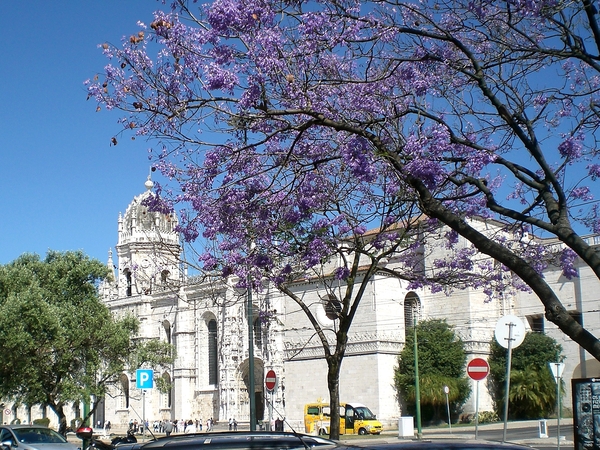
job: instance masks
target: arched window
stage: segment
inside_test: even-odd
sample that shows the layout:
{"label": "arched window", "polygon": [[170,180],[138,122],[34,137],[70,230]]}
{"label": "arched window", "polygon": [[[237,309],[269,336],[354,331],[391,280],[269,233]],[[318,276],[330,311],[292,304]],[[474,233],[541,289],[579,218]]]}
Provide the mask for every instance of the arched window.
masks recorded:
{"label": "arched window", "polygon": [[167,342],[169,344],[171,344],[171,326],[169,321],[168,320],[164,320],[162,323],[164,329],[166,334]]}
{"label": "arched window", "polygon": [[255,346],[260,348],[262,345],[262,321],[260,318],[256,318],[253,325],[254,338],[254,342]]}
{"label": "arched window", "polygon": [[[173,388],[169,387],[168,391],[161,394],[161,407],[164,408],[171,408],[172,396],[172,389]],[[170,375],[166,372],[164,372],[161,376],[165,383],[165,385],[170,386],[171,384],[171,379]]]}
{"label": "arched window", "polygon": [[122,407],[125,408],[129,408],[129,380],[126,374],[121,374],[119,378],[122,390]]}
{"label": "arched window", "polygon": [[217,322],[213,319],[208,322],[208,361],[209,383],[211,385],[218,385],[218,370],[217,347]]}
{"label": "arched window", "polygon": [[167,271],[166,269],[161,271],[161,280],[162,284],[167,284],[169,277],[170,273],[168,269]]}
{"label": "arched window", "polygon": [[132,296],[132,275],[130,270],[125,268],[124,272],[126,279],[126,296],[128,297]]}
{"label": "arched window", "polygon": [[404,302],[404,310],[405,332],[413,327],[418,321],[420,317],[421,311],[421,304],[418,295],[413,292],[411,292],[406,295]]}
{"label": "arched window", "polygon": [[338,319],[342,310],[342,305],[334,293],[329,293],[325,296],[320,298],[323,305],[326,315],[328,319],[333,320]]}

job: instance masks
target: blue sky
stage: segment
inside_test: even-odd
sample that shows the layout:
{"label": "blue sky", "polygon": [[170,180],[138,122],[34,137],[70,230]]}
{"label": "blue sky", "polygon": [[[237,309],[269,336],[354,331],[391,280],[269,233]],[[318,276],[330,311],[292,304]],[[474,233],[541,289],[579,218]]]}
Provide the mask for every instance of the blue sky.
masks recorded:
{"label": "blue sky", "polygon": [[142,141],[132,141],[124,137],[117,146],[110,146],[110,139],[119,129],[117,112],[95,112],[96,104],[92,101],[86,101],[85,80],[102,71],[106,61],[97,46],[103,42],[119,44],[122,37],[138,32],[137,21],[151,22],[152,12],[165,6],[155,0],[25,0],[0,2],[0,15],[2,19],[0,61],[0,171],[0,202],[2,213],[0,224],[0,264],[6,264],[26,252],[45,255],[48,249],[63,251],[80,250],[93,257],[106,262],[108,249],[116,245],[118,213],[124,211],[134,196],[143,192],[149,166],[146,150],[153,143]]}

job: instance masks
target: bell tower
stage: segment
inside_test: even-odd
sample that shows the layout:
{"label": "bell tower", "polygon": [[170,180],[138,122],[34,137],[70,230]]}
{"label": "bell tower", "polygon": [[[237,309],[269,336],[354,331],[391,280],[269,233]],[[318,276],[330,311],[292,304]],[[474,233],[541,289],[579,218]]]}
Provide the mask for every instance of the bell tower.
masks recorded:
{"label": "bell tower", "polygon": [[118,227],[118,243],[116,247],[118,259],[118,272],[117,276],[118,296],[120,298],[157,293],[163,291],[177,289],[180,284],[180,260],[181,248],[178,233],[174,230],[178,222],[175,213],[150,212],[147,204],[156,194],[151,192],[154,185],[150,175],[145,183],[146,191],[135,197],[126,210],[124,215],[119,214]]}

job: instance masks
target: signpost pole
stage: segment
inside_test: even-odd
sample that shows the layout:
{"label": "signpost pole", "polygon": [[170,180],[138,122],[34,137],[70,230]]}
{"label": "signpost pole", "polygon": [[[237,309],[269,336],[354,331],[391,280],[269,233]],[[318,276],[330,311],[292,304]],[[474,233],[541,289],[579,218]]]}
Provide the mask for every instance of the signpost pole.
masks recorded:
{"label": "signpost pole", "polygon": [[557,393],[557,450],[560,450],[560,424],[561,410],[560,389],[560,377],[556,377]]}
{"label": "signpost pole", "polygon": [[513,334],[512,330],[515,325],[511,322],[507,324],[509,328],[507,343],[507,362],[506,377],[505,392],[504,415],[503,438],[502,442],[505,443],[506,441],[507,430],[508,412],[510,382],[512,348],[511,344],[513,339],[512,334]]}
{"label": "signpost pole", "polygon": [[448,386],[444,386],[444,390],[446,399],[447,410],[448,420],[449,429],[450,433],[452,433],[451,424],[451,418],[449,400],[449,388]]}
{"label": "signpost pole", "polygon": [[273,419],[273,396],[274,392],[272,390],[270,393],[269,412],[269,423],[268,428],[270,431],[274,431],[271,426]]}
{"label": "signpost pole", "polygon": [[505,388],[504,417],[503,438],[502,443],[506,442],[506,437],[508,417],[508,413],[511,369],[512,349],[518,347],[523,342],[525,335],[525,328],[523,322],[517,317],[513,315],[505,315],[497,323],[495,331],[495,337],[497,341],[502,347],[507,348],[506,384]]}
{"label": "signpost pole", "polygon": [[145,394],[147,389],[152,389],[154,386],[153,380],[154,375],[153,370],[149,369],[136,369],[136,387],[141,390],[142,398],[142,438],[145,442],[146,432],[146,415],[145,408],[146,398]]}
{"label": "signpost pole", "polygon": [[478,437],[478,424],[479,404],[479,392],[480,380],[477,380],[476,389],[476,397],[475,418],[475,439],[479,438]]}
{"label": "signpost pole", "polygon": [[269,411],[269,423],[267,429],[273,431],[271,426],[273,414],[273,397],[274,391],[276,387],[277,382],[277,378],[276,374],[274,370],[269,370],[265,377],[265,385],[266,389],[270,392]]}
{"label": "signpost pole", "polygon": [[143,431],[142,438],[145,443],[146,429],[146,394],[146,390],[142,388],[142,396],[143,400],[142,411]]}
{"label": "signpost pole", "polygon": [[467,373],[469,377],[477,382],[476,389],[476,395],[475,418],[475,439],[479,438],[478,437],[478,424],[479,402],[479,382],[487,377],[490,370],[489,365],[487,361],[481,358],[476,358],[467,363]]}

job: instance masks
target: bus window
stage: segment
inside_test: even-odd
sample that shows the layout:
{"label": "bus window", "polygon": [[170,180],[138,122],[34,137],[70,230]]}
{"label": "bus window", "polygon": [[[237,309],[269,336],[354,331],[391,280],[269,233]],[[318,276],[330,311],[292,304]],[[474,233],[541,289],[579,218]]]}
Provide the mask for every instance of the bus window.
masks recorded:
{"label": "bus window", "polygon": [[317,415],[317,417],[320,413],[319,407],[317,406],[311,406],[307,408],[307,410],[306,414],[309,415]]}
{"label": "bus window", "polygon": [[376,416],[365,406],[361,406],[359,407],[354,408],[355,412],[355,417],[356,417],[361,420],[376,420]]}

